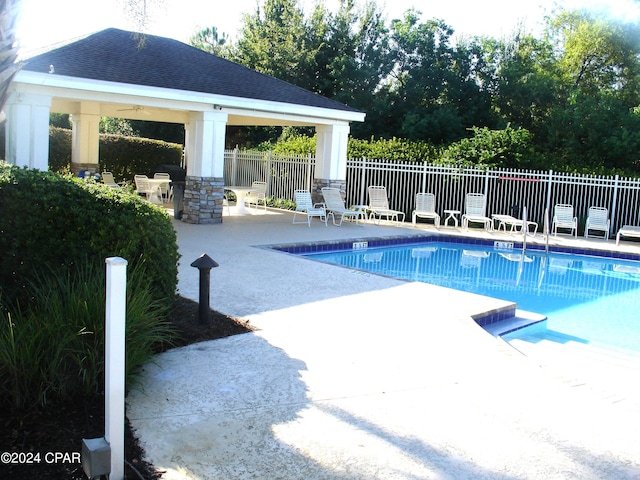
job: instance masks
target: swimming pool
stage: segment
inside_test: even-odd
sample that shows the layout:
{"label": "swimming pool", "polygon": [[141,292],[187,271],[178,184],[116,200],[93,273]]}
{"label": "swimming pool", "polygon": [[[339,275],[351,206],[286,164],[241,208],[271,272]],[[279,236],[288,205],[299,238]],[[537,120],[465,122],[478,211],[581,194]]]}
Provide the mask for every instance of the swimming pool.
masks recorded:
{"label": "swimming pool", "polygon": [[548,317],[546,321],[504,335],[505,339],[528,335],[562,342],[568,341],[640,351],[640,317],[637,313],[640,306],[640,262],[631,260],[571,253],[561,253],[527,250],[525,254],[508,244],[467,244],[431,241],[369,249],[369,242],[355,242],[347,249],[342,246],[333,246],[334,251],[295,251],[312,259],[408,280],[424,282],[501,299],[517,303],[519,309],[539,313]]}

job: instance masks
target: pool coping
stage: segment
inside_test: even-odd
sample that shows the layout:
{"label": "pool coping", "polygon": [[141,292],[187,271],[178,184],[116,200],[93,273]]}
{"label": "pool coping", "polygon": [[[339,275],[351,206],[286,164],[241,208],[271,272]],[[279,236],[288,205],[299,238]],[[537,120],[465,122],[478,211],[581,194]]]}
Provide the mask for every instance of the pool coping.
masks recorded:
{"label": "pool coping", "polygon": [[[438,233],[424,234],[404,235],[385,237],[355,237],[348,240],[339,240],[308,242],[289,244],[278,244],[262,245],[258,247],[298,255],[307,255],[315,253],[323,253],[395,246],[439,242],[480,246],[490,246],[497,249],[510,250],[523,250],[523,241],[495,240],[462,236],[445,235]],[[571,246],[549,245],[548,249],[539,243],[527,243],[525,250],[530,250],[538,252],[561,253],[568,253],[576,255],[585,255],[634,261],[640,261],[640,254],[595,248],[587,248]],[[502,247],[497,245],[502,243]]]}
{"label": "pool coping", "polygon": [[[498,240],[460,236],[444,235],[436,232],[428,234],[404,235],[385,237],[358,237],[345,240],[319,241],[290,244],[282,244],[262,245],[258,247],[282,253],[305,257],[309,260],[321,261],[310,256],[317,253],[356,251],[395,246],[442,242],[463,245],[490,247],[500,251],[522,250],[524,245],[526,250],[544,253],[583,255],[632,261],[640,261],[640,254],[593,248],[582,248],[573,246],[543,245],[536,243],[526,244],[522,241]],[[518,309],[516,302],[511,304],[472,315],[472,319],[487,332],[497,337],[516,331],[546,320],[547,316],[534,312],[529,312]],[[412,281],[352,267],[342,267],[408,282]]]}

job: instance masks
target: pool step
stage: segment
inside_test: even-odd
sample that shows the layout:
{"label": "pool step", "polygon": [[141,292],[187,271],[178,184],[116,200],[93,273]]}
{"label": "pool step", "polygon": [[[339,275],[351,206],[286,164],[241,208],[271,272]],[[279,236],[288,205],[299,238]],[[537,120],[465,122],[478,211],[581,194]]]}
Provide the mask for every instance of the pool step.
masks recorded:
{"label": "pool step", "polygon": [[613,402],[630,402],[634,405],[640,405],[640,392],[637,386],[637,379],[640,374],[640,354],[628,350],[612,348],[578,342],[561,336],[528,335],[508,340],[509,344],[540,365],[556,373],[573,386],[588,386],[597,391],[604,397]]}
{"label": "pool step", "polygon": [[503,335],[520,329],[533,324],[546,320],[546,316],[532,312],[516,309],[511,317],[494,323],[482,326],[485,330],[495,336]]}
{"label": "pool step", "polygon": [[527,355],[548,355],[566,357],[577,362],[588,360],[599,362],[605,362],[628,368],[640,370],[640,353],[618,348],[570,340],[561,335],[545,334],[543,335],[525,335],[509,340],[510,344]]}

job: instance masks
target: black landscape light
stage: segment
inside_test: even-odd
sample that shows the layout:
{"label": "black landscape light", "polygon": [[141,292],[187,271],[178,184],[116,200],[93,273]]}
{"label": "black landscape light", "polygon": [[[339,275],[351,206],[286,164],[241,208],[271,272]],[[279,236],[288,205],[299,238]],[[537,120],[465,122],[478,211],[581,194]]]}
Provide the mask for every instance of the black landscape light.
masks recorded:
{"label": "black landscape light", "polygon": [[212,259],[206,254],[203,253],[198,259],[191,263],[191,266],[199,269],[200,274],[199,279],[199,323],[202,325],[208,325],[210,317],[210,307],[209,303],[210,295],[210,271],[211,269],[219,266],[217,262]]}

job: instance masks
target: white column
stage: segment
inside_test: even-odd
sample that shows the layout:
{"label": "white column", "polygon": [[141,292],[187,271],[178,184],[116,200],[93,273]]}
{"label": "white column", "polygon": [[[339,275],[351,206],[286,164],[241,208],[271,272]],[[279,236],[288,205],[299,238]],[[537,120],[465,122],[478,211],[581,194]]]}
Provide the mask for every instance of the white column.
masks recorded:
{"label": "white column", "polygon": [[49,116],[52,97],[44,95],[38,95],[19,92],[14,92],[10,97],[5,106],[6,120],[6,158],[7,162],[15,165],[42,170],[48,170],[49,144]]}
{"label": "white column", "polygon": [[124,441],[125,419],[125,357],[126,305],[126,273],[127,261],[119,257],[111,257],[106,259],[107,270],[106,275],[106,304],[105,327],[105,438],[110,445],[111,455],[111,468],[109,476],[109,480],[122,480],[124,476]]}
{"label": "white column", "polygon": [[347,146],[350,129],[349,125],[330,125],[328,126],[316,126],[317,139],[316,152],[316,161],[315,178],[329,180],[346,180]]}
{"label": "white column", "polygon": [[189,122],[186,126],[186,148],[187,176],[222,178],[224,174],[224,149],[226,133],[226,125],[228,118],[228,114],[220,111],[213,111],[209,112],[194,112],[190,114]]}
{"label": "white column", "polygon": [[96,102],[80,102],[79,110],[71,115],[70,119],[72,123],[72,156],[71,160],[72,164],[95,165],[94,169],[98,169],[99,159],[99,133],[100,111],[100,104]]}

